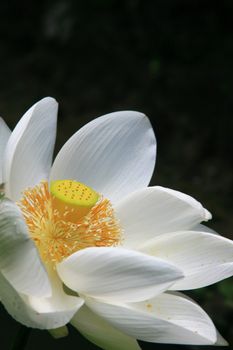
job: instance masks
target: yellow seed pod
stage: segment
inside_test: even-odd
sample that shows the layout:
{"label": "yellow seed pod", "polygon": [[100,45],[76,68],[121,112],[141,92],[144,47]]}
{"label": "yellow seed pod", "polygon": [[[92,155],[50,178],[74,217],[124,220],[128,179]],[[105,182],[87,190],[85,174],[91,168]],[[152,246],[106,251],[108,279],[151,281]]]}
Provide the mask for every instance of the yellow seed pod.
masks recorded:
{"label": "yellow seed pod", "polygon": [[89,187],[82,183],[72,180],[66,180],[60,180],[52,181],[50,185],[50,193],[52,194],[53,206],[61,213],[65,216],[67,212],[73,213],[72,217],[65,218],[72,221],[76,221],[87,214],[92,207],[96,204],[99,198],[99,194]]}

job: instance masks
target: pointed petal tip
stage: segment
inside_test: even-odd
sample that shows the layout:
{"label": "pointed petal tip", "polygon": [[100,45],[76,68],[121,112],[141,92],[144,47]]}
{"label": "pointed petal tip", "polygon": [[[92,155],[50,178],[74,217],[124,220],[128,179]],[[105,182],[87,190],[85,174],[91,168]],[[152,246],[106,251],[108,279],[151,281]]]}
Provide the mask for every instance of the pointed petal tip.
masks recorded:
{"label": "pointed petal tip", "polygon": [[229,343],[223,338],[221,334],[217,331],[217,339],[215,343],[212,345],[219,346],[229,346]]}
{"label": "pointed petal tip", "polygon": [[134,110],[118,110],[120,111],[111,112],[104,115],[100,115],[99,118],[105,117],[120,117],[122,116],[130,118],[145,120],[151,124],[148,116],[142,112]]}
{"label": "pointed petal tip", "polygon": [[113,115],[120,114],[118,115],[128,113],[133,115],[137,115],[141,117],[146,117],[146,115],[142,112],[134,110],[119,110],[121,111],[112,112],[105,115],[107,116],[113,114],[115,114]]}
{"label": "pointed petal tip", "polygon": [[[117,299],[127,302],[139,301],[147,299],[165,290],[183,277],[182,271],[175,266],[161,259],[157,259],[148,255],[133,251],[121,248],[103,247],[92,247],[78,251],[67,258],[57,265],[58,274],[65,285],[79,293],[107,300]],[[99,284],[97,288],[97,278]]]}
{"label": "pointed petal tip", "polygon": [[204,208],[204,217],[203,221],[208,221],[212,219],[212,215],[208,210]]}
{"label": "pointed petal tip", "polygon": [[52,97],[48,96],[46,97],[45,97],[40,100],[33,106],[37,107],[36,106],[46,105],[50,107],[52,107],[58,109],[58,103],[56,99]]}
{"label": "pointed petal tip", "polygon": [[[225,345],[225,343],[216,343],[218,336],[215,328],[212,322],[208,316],[197,304],[186,298],[181,298],[178,296],[162,294],[145,302],[124,304],[120,303],[106,303],[101,300],[86,298],[86,305],[94,312],[107,321],[113,326],[129,335],[143,341],[161,343],[188,345]],[[148,310],[148,304],[150,307]]]}
{"label": "pointed petal tip", "polygon": [[39,102],[46,101],[47,102],[51,102],[58,103],[56,99],[55,98],[50,96],[47,96],[38,101]]}
{"label": "pointed petal tip", "polygon": [[[55,142],[56,135],[57,115],[58,105],[55,99],[51,97],[47,97],[35,103],[31,108],[27,110],[14,129],[7,143],[7,144],[4,156],[3,169],[3,179],[6,184],[6,195],[14,201],[18,201],[21,197],[22,191],[26,188],[35,186],[37,184],[42,180],[46,180],[48,177],[52,162],[52,158]],[[25,167],[21,167],[23,163]]]}
{"label": "pointed petal tip", "polygon": [[231,276],[233,272],[233,264],[232,260],[233,252],[233,242],[230,240],[219,235],[204,231],[195,231],[183,230],[185,231],[180,231],[163,234],[161,237],[153,239],[141,246],[140,249],[143,252],[164,260],[173,264],[184,272],[185,277],[170,287],[171,290],[187,290],[205,287],[222,280]]}

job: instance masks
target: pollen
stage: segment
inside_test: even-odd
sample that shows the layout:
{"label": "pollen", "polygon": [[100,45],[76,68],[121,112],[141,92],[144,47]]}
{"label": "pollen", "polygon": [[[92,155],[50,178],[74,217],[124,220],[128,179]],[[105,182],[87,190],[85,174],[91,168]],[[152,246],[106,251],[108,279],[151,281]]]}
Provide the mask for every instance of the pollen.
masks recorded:
{"label": "pollen", "polygon": [[107,247],[120,245],[122,241],[122,231],[119,222],[115,216],[114,210],[109,200],[100,195],[89,187],[81,183],[71,180],[60,180],[52,182],[49,190],[48,182],[43,182],[33,188],[30,188],[23,192],[23,196],[18,204],[22,212],[31,236],[35,243],[42,259],[44,263],[57,263],[77,251],[89,247]]}

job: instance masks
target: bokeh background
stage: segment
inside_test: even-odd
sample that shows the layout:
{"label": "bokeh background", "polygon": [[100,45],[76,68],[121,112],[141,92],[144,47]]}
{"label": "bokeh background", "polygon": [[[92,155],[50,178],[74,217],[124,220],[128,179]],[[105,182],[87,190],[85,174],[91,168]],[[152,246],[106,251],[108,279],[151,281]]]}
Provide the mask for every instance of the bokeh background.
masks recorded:
{"label": "bokeh background", "polygon": [[[233,125],[233,25],[233,1],[177,0],[63,0],[51,1],[2,0],[0,9],[0,113],[12,129],[26,109],[39,99],[48,95],[56,98],[60,104],[56,152],[69,137],[80,127],[97,116],[113,111],[130,109],[142,111],[149,116],[156,132],[158,143],[158,154],[156,170],[151,183],[183,191],[197,198],[213,213],[211,227],[232,239],[233,227],[233,185],[232,181]],[[233,330],[231,326],[233,285],[230,279],[209,287],[195,291],[189,294],[204,307],[227,340],[233,345]],[[97,349],[71,328],[69,337],[56,341],[46,332],[33,331],[26,349]],[[18,329],[18,324],[8,316],[2,306],[0,311],[1,333],[1,349],[8,349],[11,341]],[[158,345],[141,342],[142,349],[203,349],[197,346]]]}

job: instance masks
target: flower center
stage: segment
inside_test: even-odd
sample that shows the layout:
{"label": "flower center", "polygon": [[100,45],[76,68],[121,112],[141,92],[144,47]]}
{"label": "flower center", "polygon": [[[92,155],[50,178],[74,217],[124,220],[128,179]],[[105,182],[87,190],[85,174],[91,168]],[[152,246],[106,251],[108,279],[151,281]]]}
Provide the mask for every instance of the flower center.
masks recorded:
{"label": "flower center", "polygon": [[23,196],[18,204],[23,214],[31,236],[35,243],[42,259],[46,263],[57,263],[77,251],[88,247],[115,246],[121,244],[122,232],[118,221],[116,218],[110,201],[104,198],[92,189],[81,183],[71,180],[59,180],[51,182],[50,189],[47,182],[43,182],[33,188],[30,188],[23,192]]}
{"label": "flower center", "polygon": [[77,219],[85,216],[97,202],[99,198],[99,194],[89,187],[83,184],[76,181],[70,180],[58,180],[52,182],[50,186],[50,191],[52,198],[53,207],[57,209],[61,213],[62,213],[66,216],[66,220],[73,221],[77,221]]}

